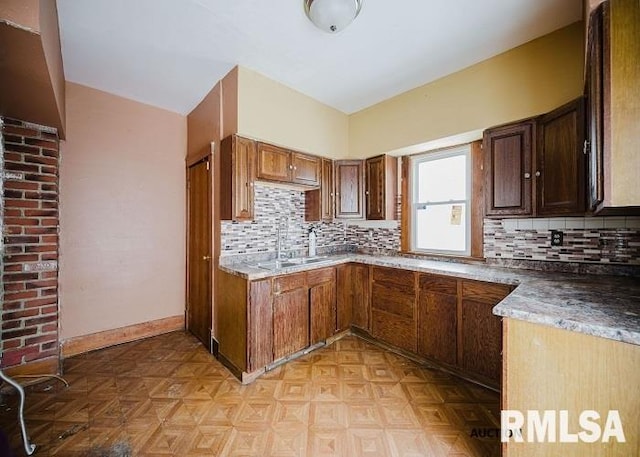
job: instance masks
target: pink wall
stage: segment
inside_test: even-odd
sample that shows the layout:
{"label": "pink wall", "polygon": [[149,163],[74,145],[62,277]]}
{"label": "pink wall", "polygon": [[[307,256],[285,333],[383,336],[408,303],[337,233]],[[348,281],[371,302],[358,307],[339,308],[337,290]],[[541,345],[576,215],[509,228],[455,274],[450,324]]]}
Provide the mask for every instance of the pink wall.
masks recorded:
{"label": "pink wall", "polygon": [[67,109],[67,140],[61,144],[60,192],[60,292],[61,340],[125,326],[184,314],[185,280],[185,194],[186,117],[69,82],[66,87]]}

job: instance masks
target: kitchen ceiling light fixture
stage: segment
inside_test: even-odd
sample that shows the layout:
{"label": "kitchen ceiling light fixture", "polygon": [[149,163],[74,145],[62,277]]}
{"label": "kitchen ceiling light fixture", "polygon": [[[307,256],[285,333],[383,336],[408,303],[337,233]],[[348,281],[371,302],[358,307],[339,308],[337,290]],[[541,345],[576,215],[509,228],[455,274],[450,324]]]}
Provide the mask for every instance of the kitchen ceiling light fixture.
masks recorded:
{"label": "kitchen ceiling light fixture", "polygon": [[304,0],[305,11],[311,22],[319,28],[329,33],[339,32],[349,25],[356,18],[360,11],[362,4],[362,0]]}

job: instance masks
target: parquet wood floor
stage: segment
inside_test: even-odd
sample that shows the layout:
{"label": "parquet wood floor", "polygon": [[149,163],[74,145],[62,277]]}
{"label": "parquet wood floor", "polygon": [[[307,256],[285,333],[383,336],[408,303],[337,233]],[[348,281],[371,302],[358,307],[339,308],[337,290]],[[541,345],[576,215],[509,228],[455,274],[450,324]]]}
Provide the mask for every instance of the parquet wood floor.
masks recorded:
{"label": "parquet wood floor", "polygon": [[[67,359],[64,364],[69,389],[54,381],[37,384],[27,389],[26,418],[32,441],[38,445],[35,456],[132,456],[139,457],[282,456],[379,456],[488,457],[499,456],[499,438],[472,438],[472,431],[495,430],[499,425],[499,395],[436,370],[429,369],[351,336],[277,368],[248,386],[243,386],[189,334],[176,332],[169,334],[118,346]],[[23,456],[16,417],[17,395],[3,395],[1,407],[0,426],[9,437],[18,457]],[[132,452],[111,454],[105,450],[117,443]]]}

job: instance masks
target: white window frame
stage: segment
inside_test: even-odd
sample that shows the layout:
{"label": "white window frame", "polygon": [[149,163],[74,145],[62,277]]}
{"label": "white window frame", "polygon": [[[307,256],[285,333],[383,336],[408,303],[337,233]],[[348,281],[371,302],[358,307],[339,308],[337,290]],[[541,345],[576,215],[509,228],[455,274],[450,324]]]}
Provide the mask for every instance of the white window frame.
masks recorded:
{"label": "white window frame", "polygon": [[[410,238],[410,251],[415,253],[426,254],[461,256],[471,256],[471,224],[472,184],[471,148],[469,144],[443,150],[428,152],[414,156],[410,158],[410,172],[409,191],[411,195],[410,220],[411,235]],[[417,222],[416,211],[430,205],[434,206],[441,204],[454,204],[457,203],[465,203],[465,251],[459,251],[432,249],[418,249],[416,246]],[[418,166],[422,163],[456,156],[466,155],[466,179],[465,200],[453,200],[438,202],[421,202],[417,201],[418,197]]]}

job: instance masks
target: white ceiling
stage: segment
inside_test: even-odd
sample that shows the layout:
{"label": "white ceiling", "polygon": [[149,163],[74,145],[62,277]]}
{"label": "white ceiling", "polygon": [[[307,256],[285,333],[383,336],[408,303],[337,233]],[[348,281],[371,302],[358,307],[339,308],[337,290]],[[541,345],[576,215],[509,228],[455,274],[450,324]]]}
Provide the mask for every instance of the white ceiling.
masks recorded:
{"label": "white ceiling", "polygon": [[363,0],[362,11],[354,23],[338,34],[330,35],[314,27],[305,16],[302,0],[58,0],[64,68],[68,80],[184,114],[192,110],[220,78],[239,63],[346,113],[352,113],[388,98],[466,67],[581,19],[582,0]]}

